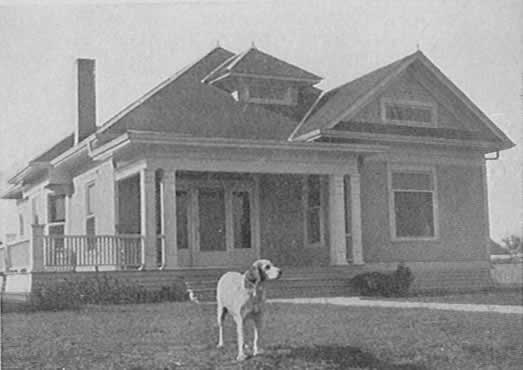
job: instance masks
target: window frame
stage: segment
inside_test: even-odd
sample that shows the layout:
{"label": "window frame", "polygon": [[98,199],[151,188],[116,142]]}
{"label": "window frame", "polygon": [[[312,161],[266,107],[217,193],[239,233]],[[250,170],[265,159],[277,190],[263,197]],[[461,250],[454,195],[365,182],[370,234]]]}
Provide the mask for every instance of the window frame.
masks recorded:
{"label": "window frame", "polygon": [[[438,118],[437,113],[437,105],[433,103],[429,102],[425,102],[413,100],[409,100],[386,98],[381,98],[380,110],[382,122],[392,124],[400,124],[408,126],[421,127],[430,127],[434,128],[437,127]],[[421,108],[430,109],[431,113],[431,121],[429,122],[412,121],[404,120],[396,120],[387,118],[386,111],[387,106],[391,106],[392,105],[403,106],[413,108]]]}
{"label": "window frame", "polygon": [[[90,203],[94,201],[94,199],[91,199],[89,189],[92,188],[92,189],[96,189],[96,183],[93,181],[89,181],[85,186],[85,224],[84,224],[86,235],[88,235],[87,232],[87,224],[88,220],[93,219],[95,224],[94,229],[95,231],[93,235],[96,235],[96,214],[95,210],[90,208]],[[97,198],[94,195],[93,198]],[[93,207],[94,208],[94,204]]]}
{"label": "window frame", "polygon": [[[302,191],[303,196],[302,203],[303,207],[304,231],[304,243],[305,247],[312,248],[316,248],[321,247],[325,245],[325,200],[325,181],[323,176],[319,175],[312,174],[303,176]],[[317,208],[315,207],[309,207],[309,196],[310,192],[309,185],[309,178],[312,176],[317,176],[319,181],[320,203],[317,207],[319,211],[319,225],[320,241],[310,243],[309,238],[309,223],[308,217],[310,208]]]}
{"label": "window frame", "polygon": [[252,83],[247,85],[247,88],[245,89],[246,95],[246,100],[248,103],[265,104],[277,105],[292,106],[296,104],[296,97],[297,91],[295,93],[296,87],[292,86],[282,86],[282,90],[285,90],[284,96],[280,99],[267,97],[253,96],[251,91],[259,86],[264,87],[263,85],[257,85]]}
{"label": "window frame", "polygon": [[[408,165],[394,164],[388,164],[388,187],[389,209],[390,233],[391,241],[395,242],[414,241],[439,241],[440,237],[439,232],[439,217],[437,171],[435,166]],[[396,230],[395,191],[402,192],[431,193],[432,195],[432,210],[434,234],[433,236],[397,236]],[[432,190],[395,189],[393,189],[392,182],[392,177],[393,173],[417,173],[430,174],[432,183]]]}
{"label": "window frame", "polygon": [[[256,252],[258,248],[257,240],[258,236],[258,227],[256,223],[256,217],[258,210],[255,197],[255,185],[254,180],[200,180],[178,179],[176,183],[176,192],[187,192],[188,198],[188,208],[187,212],[188,220],[188,248],[177,249],[180,251],[191,251],[191,253],[238,253],[242,251],[251,251]],[[225,250],[213,251],[201,250],[200,242],[199,195],[200,188],[222,190],[224,193],[225,217]],[[235,248],[234,231],[234,222],[232,202],[232,196],[234,192],[247,192],[249,201],[249,210],[251,238],[249,248]]]}

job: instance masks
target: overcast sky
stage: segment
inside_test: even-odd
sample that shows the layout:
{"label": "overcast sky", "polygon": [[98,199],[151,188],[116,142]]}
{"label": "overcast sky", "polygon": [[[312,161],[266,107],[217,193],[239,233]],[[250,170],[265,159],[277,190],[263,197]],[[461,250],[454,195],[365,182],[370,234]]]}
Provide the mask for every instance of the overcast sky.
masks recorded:
{"label": "overcast sky", "polygon": [[0,0],[0,39],[0,98],[5,108],[0,110],[0,171],[7,174],[72,131],[75,122],[74,99],[75,57],[96,58],[97,79],[98,125],[102,123],[149,89],[207,52],[218,43],[235,53],[247,49],[254,41],[258,48],[324,77],[321,88],[332,88],[415,51],[417,46],[503,130],[519,146],[501,154],[500,160],[488,162],[489,199],[492,236],[497,239],[512,233],[521,234],[522,200],[522,140],[521,83],[522,79],[521,16],[521,0],[476,0],[436,1],[432,0],[358,1],[157,1],[153,6],[121,1],[99,2],[95,5],[81,5],[71,1],[44,6],[26,2],[22,6]]}

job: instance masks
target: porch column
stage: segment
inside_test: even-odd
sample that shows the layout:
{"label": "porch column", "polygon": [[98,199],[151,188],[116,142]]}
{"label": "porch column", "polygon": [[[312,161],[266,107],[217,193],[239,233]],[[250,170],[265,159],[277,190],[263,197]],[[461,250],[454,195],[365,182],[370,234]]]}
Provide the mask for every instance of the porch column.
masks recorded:
{"label": "porch column", "polygon": [[361,211],[361,204],[360,181],[360,174],[351,174],[350,177],[351,216],[352,214],[351,223],[352,245],[352,259],[353,263],[358,265],[364,263],[362,249],[362,234]]}
{"label": "porch column", "polygon": [[29,248],[29,270],[33,272],[44,271],[44,256],[43,245],[44,225],[36,224],[31,224],[31,236]]}
{"label": "porch column", "polygon": [[346,243],[345,220],[346,214],[345,210],[344,189],[344,178],[342,174],[329,175],[329,210],[330,244],[330,263],[333,265],[343,265],[347,264],[346,253]]}
{"label": "porch column", "polygon": [[163,195],[163,222],[162,229],[165,237],[164,241],[165,249],[165,269],[169,269],[176,268],[178,264],[177,261],[177,231],[176,208],[176,179],[175,171],[165,171],[162,179]]}
{"label": "porch column", "polygon": [[144,269],[152,269],[156,268],[156,208],[155,185],[155,171],[152,169],[146,168],[141,170],[140,175],[140,191],[141,225],[141,231],[144,241]]}

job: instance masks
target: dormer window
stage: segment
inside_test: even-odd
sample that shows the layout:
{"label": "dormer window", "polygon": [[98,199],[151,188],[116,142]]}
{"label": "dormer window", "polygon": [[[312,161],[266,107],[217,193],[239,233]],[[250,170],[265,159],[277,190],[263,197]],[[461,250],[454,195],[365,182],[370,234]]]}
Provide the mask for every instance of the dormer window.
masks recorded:
{"label": "dormer window", "polygon": [[384,99],[382,102],[382,121],[388,123],[393,123],[416,126],[436,126],[436,108],[434,104],[410,101],[400,101]]}
{"label": "dormer window", "polygon": [[288,85],[278,84],[268,84],[270,83],[262,84],[253,83],[248,85],[247,90],[247,95],[246,100],[251,103],[264,104],[291,105],[296,104],[296,88]]}

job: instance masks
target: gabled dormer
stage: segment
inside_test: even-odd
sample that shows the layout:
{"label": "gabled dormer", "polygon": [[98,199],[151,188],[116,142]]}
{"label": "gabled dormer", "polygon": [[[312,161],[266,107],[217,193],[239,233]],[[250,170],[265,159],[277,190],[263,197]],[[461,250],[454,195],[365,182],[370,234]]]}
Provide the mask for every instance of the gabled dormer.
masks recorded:
{"label": "gabled dormer", "polygon": [[246,51],[230,58],[205,77],[202,82],[209,84],[229,92],[238,102],[258,104],[269,106],[292,107],[299,105],[302,100],[311,94],[315,95],[313,86],[323,79],[318,76],[263,52],[253,46]]}

